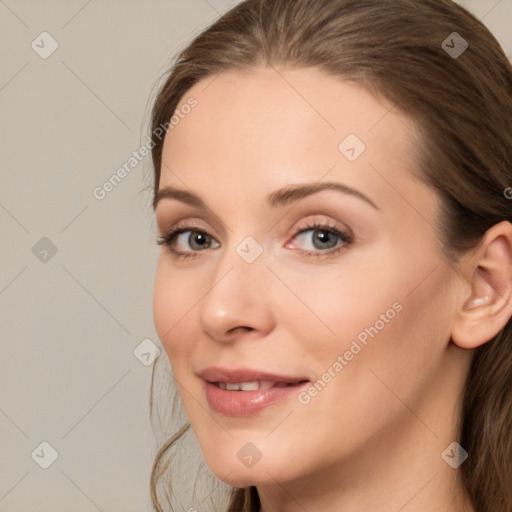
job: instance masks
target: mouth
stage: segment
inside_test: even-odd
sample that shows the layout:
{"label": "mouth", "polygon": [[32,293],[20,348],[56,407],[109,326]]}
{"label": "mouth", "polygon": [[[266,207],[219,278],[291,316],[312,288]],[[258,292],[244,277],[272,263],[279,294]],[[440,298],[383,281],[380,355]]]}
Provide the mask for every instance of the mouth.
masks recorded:
{"label": "mouth", "polygon": [[199,374],[203,381],[207,402],[214,411],[227,416],[246,416],[254,414],[268,407],[288,399],[310,383],[308,377],[300,377],[279,375],[247,369],[238,369],[208,368]]}
{"label": "mouth", "polygon": [[277,387],[283,388],[284,387],[292,387],[297,386],[301,384],[306,381],[302,381],[294,383],[279,382],[267,381],[248,381],[250,382],[233,383],[221,382],[217,382],[211,383],[215,385],[220,389],[231,391],[248,391],[265,390]]}

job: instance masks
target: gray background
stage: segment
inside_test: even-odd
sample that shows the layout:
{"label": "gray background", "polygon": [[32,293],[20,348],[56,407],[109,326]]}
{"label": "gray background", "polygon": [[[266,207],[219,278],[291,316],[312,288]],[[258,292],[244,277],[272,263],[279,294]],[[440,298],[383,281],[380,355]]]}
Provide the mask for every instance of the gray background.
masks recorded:
{"label": "gray background", "polygon": [[[146,158],[101,201],[92,192],[110,178],[146,140],[150,98],[173,53],[237,0],[182,0],[152,1],[89,0],[47,1],[0,0],[0,254],[0,325],[2,356],[0,360],[0,512],[40,512],[149,511],[149,470],[157,446],[149,422],[149,390],[151,366],[146,366],[133,353],[147,353],[146,344],[136,352],[143,339],[159,345],[152,318],[152,290],[157,256],[156,231],[150,208],[150,157]],[[480,17],[502,43],[508,55],[512,56],[512,0],[468,0],[460,2]],[[35,40],[40,52],[49,50],[51,42],[38,36],[46,30],[60,46],[45,60],[30,45]],[[41,442],[48,442],[59,456],[46,470],[40,467],[51,460],[51,450]],[[148,364],[155,355],[140,356]]]}

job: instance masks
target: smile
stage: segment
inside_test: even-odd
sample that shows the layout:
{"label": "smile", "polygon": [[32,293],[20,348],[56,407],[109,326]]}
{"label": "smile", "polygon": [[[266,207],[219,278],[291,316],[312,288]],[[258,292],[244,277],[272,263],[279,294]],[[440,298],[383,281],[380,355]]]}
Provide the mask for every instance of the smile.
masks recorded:
{"label": "smile", "polygon": [[295,395],[311,382],[305,377],[299,377],[283,376],[252,370],[243,369],[231,370],[219,368],[208,368],[199,374],[203,381],[204,390],[208,404],[214,411],[227,416],[246,416],[254,414],[270,406],[278,404]]}

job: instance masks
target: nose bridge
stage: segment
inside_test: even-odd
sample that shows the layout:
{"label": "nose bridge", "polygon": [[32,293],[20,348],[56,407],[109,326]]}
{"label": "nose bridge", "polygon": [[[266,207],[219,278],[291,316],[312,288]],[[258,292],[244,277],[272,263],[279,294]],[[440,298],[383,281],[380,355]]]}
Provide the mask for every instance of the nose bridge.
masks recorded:
{"label": "nose bridge", "polygon": [[218,257],[207,292],[200,305],[200,319],[203,329],[217,339],[225,339],[227,333],[237,327],[248,327],[252,329],[263,330],[268,329],[271,322],[271,315],[269,289],[267,285],[269,272],[266,266],[265,254],[262,246],[255,238],[248,236],[238,243],[229,245]]}

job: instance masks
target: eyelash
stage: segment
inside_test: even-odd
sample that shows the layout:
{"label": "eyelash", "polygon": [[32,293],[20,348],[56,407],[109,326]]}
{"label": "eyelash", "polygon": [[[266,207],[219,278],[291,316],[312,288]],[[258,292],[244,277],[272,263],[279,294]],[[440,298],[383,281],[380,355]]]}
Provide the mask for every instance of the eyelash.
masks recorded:
{"label": "eyelash", "polygon": [[[293,234],[292,239],[294,239],[301,234],[308,231],[324,231],[336,236],[343,242],[327,250],[308,251],[299,249],[299,252],[305,255],[318,258],[332,256],[349,246],[353,243],[353,236],[338,229],[338,228],[327,223],[313,222],[298,230]],[[157,242],[158,246],[165,246],[170,252],[173,257],[178,258],[185,258],[196,257],[201,251],[194,251],[182,252],[176,251],[173,247],[174,242],[179,235],[186,232],[194,232],[210,236],[198,226],[190,225],[182,225],[171,229],[166,235],[158,237]]]}

